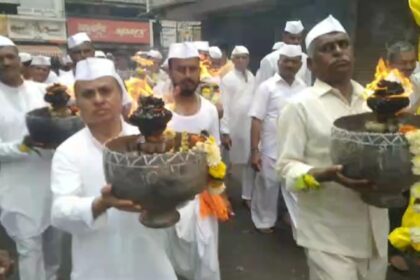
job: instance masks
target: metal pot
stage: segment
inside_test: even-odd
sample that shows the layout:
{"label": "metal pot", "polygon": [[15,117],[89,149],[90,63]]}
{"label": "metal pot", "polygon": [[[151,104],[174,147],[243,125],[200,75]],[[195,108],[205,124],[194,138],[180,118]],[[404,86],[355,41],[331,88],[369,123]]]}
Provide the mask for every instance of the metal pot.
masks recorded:
{"label": "metal pot", "polygon": [[49,111],[48,107],[43,107],[45,108],[36,109],[27,113],[26,118],[26,122],[29,133],[32,139],[35,143],[39,143],[44,144],[49,147],[57,147],[62,143],[68,138],[77,132],[84,127],[84,124],[79,116],[73,116],[65,118],[51,117]]}
{"label": "metal pot", "polygon": [[145,211],[140,216],[141,224],[151,228],[162,228],[171,226],[179,222],[180,216],[175,208],[194,198],[196,194],[200,193],[207,187],[208,174],[206,156],[204,152],[195,151],[155,154],[151,155],[141,154],[136,151],[138,136],[125,136],[117,138],[106,143],[104,151],[104,169],[107,182],[111,184],[114,195],[121,199],[128,199],[140,204]]}
{"label": "metal pot", "polygon": [[[331,146],[331,156],[334,164],[340,164],[344,166],[343,174],[349,178],[362,179],[368,179],[375,183],[377,187],[375,191],[361,193],[362,199],[367,203],[381,208],[402,207],[406,205],[406,201],[402,195],[403,192],[408,190],[415,182],[420,180],[420,176],[417,176],[412,173],[412,156],[409,150],[409,145],[403,134],[399,133],[376,133],[366,132],[365,126],[366,122],[376,120],[376,116],[372,113],[366,113],[339,118],[335,121],[332,129]],[[406,115],[398,117],[398,121],[402,124],[410,124],[420,128],[420,116]]]}

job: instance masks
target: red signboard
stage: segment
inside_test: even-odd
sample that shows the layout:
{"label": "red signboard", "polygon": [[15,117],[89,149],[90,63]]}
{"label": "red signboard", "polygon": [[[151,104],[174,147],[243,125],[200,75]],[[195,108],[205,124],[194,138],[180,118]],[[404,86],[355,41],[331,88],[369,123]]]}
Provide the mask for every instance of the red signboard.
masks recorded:
{"label": "red signboard", "polygon": [[67,21],[68,34],[71,35],[81,32],[86,32],[94,42],[109,42],[118,43],[141,44],[150,44],[150,37],[149,22],[122,21],[90,19],[80,18],[68,18]]}

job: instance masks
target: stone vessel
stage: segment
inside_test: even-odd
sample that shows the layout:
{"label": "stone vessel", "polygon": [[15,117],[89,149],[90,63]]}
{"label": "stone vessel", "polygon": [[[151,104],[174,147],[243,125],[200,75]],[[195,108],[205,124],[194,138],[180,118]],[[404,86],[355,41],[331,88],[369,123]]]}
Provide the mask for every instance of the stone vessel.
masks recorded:
{"label": "stone vessel", "polygon": [[26,122],[29,133],[32,139],[35,143],[39,143],[47,146],[48,147],[54,148],[58,146],[68,138],[78,131],[84,127],[84,125],[80,117],[75,115],[73,116],[69,116],[64,118],[51,116],[49,107],[43,107],[45,108],[36,109],[27,113],[26,118]]}
{"label": "stone vessel", "polygon": [[[179,221],[180,216],[176,208],[194,198],[196,194],[200,193],[207,187],[208,175],[206,153],[192,150],[185,152],[169,152],[149,154],[141,152],[142,148],[139,142],[139,136],[123,136],[110,141],[105,145],[104,156],[104,169],[107,182],[111,184],[115,196],[121,199],[127,199],[139,203],[145,211],[140,216],[140,222],[144,225],[151,228],[162,228],[171,226]],[[166,143],[157,143],[152,145],[166,145]],[[160,149],[165,151],[165,146]]]}
{"label": "stone vessel", "polygon": [[[343,165],[344,169],[343,171],[344,175],[350,178],[361,179],[368,179],[375,183],[377,187],[374,191],[361,193],[362,199],[367,203],[382,208],[401,207],[405,205],[405,200],[402,193],[410,188],[420,177],[412,174],[412,156],[409,150],[409,145],[403,134],[398,132],[392,133],[383,133],[367,132],[365,128],[367,122],[375,121],[378,116],[374,113],[361,114],[343,117],[336,120],[333,125],[331,143],[331,155],[333,163]],[[396,117],[400,124],[409,124],[420,128],[420,116],[406,114]]]}

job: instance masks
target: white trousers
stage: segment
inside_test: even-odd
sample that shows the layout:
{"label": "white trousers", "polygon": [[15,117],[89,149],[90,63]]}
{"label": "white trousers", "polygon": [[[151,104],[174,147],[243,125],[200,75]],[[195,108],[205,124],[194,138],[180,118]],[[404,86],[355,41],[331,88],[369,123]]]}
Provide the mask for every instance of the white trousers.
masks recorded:
{"label": "white trousers", "polygon": [[277,208],[280,184],[277,178],[275,170],[275,160],[263,155],[262,156],[262,170],[256,174],[255,187],[252,197],[251,208],[251,212],[252,220],[256,228],[263,229],[274,227],[277,220],[278,206]]}
{"label": "white trousers", "polygon": [[310,249],[306,249],[306,252],[309,269],[310,280],[386,280],[387,266],[387,257],[379,257],[379,256],[368,259],[362,259],[332,254]]}
{"label": "white trousers", "polygon": [[238,168],[241,175],[242,196],[242,199],[247,200],[251,200],[254,188],[255,182],[255,176],[256,176],[255,172],[252,167],[248,164],[237,164]]}
{"label": "white trousers", "polygon": [[60,266],[61,232],[51,227],[50,226],[42,235],[29,238],[25,238],[11,237],[14,239],[19,257],[19,274],[21,280],[53,280],[57,279],[57,274]]}

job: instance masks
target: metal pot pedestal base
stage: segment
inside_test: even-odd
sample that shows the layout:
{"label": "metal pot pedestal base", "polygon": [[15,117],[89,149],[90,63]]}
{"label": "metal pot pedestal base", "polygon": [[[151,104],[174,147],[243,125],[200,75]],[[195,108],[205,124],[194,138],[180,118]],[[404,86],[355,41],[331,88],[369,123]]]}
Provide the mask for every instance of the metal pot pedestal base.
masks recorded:
{"label": "metal pot pedestal base", "polygon": [[174,210],[169,210],[171,211],[156,213],[150,213],[152,212],[142,213],[140,216],[140,222],[145,226],[151,228],[165,228],[170,227],[176,224],[180,219],[180,215],[178,211]]}
{"label": "metal pot pedestal base", "polygon": [[401,194],[383,194],[373,193],[371,194],[362,194],[362,200],[368,204],[375,206],[379,208],[402,208],[407,206],[407,199]]}

